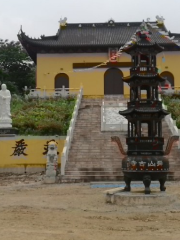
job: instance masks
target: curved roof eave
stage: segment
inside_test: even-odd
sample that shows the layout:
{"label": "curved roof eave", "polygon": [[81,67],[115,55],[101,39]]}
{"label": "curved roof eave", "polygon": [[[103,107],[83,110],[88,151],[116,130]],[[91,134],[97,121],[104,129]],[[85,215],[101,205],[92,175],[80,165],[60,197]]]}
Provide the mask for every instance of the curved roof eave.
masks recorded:
{"label": "curved roof eave", "polygon": [[147,75],[143,75],[137,74],[131,75],[127,77],[123,77],[122,79],[123,81],[128,83],[129,82],[133,81],[134,80],[143,78],[143,79],[147,78],[151,78],[161,82],[163,82],[166,80],[162,77],[157,73],[158,74]]}
{"label": "curved roof eave", "polygon": [[137,42],[132,45],[124,49],[123,52],[130,53],[128,52],[132,51],[138,47],[144,48],[149,47],[154,47],[159,51],[157,52],[162,52],[164,49],[165,48],[161,46],[156,42],[152,43],[148,43],[148,41],[146,45],[145,43],[143,44],[139,44],[141,43]]}
{"label": "curved roof eave", "polygon": [[169,114],[167,110],[161,109],[154,109],[150,108],[144,109],[130,108],[131,109],[127,109],[123,111],[119,111],[119,114],[123,116],[126,116],[134,112],[141,113],[139,112],[143,113],[145,112],[148,113],[146,112],[153,113],[162,113],[163,115],[167,115]]}

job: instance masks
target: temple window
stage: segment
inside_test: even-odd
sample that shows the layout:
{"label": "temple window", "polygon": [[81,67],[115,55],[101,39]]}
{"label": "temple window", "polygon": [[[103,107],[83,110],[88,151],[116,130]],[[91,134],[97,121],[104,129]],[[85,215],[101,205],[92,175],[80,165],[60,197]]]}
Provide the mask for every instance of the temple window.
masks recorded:
{"label": "temple window", "polygon": [[174,77],[172,73],[167,71],[163,72],[159,75],[165,79],[165,81],[161,83],[161,87],[170,88],[170,86],[173,87],[174,85]]}

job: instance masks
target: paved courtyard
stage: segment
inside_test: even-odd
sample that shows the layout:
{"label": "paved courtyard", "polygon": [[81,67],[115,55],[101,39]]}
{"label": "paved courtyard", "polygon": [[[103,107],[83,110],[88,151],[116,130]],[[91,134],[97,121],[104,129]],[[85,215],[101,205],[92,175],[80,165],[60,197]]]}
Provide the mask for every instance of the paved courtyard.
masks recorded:
{"label": "paved courtyard", "polygon": [[[166,206],[133,206],[118,206],[105,203],[104,189],[100,188],[91,188],[90,184],[66,184],[44,185],[39,181],[41,176],[32,176],[28,178],[27,176],[7,176],[9,177],[0,176],[0,224],[1,240],[57,240],[90,240],[94,239],[113,240],[117,239],[130,240],[152,240],[156,239],[161,240],[178,240],[180,235],[180,182],[169,182],[167,185],[167,192],[173,194],[177,194],[177,202]],[[159,191],[155,186],[152,191]]]}

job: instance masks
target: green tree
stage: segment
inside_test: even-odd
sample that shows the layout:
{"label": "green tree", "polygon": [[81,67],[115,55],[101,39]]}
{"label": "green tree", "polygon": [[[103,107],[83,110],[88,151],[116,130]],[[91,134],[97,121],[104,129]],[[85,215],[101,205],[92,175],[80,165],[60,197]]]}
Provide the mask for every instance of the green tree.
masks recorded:
{"label": "green tree", "polygon": [[25,86],[33,88],[35,87],[35,66],[30,58],[22,47],[19,41],[12,41],[4,40],[0,39],[0,79],[1,83],[3,83],[7,84],[8,89],[13,93],[18,93],[22,94],[23,93],[23,89]]}

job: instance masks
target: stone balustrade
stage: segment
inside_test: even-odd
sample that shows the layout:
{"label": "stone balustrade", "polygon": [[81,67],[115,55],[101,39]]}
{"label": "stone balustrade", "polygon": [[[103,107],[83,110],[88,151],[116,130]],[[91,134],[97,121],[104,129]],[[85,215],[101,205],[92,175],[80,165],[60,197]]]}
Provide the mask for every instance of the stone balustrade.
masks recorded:
{"label": "stone balustrade", "polygon": [[[173,120],[171,116],[171,114],[170,114],[166,116],[165,119],[165,120],[168,125],[169,129],[170,129],[172,134],[175,135],[179,136],[180,139],[180,128],[179,130],[176,125],[176,120]],[[163,107],[166,111],[167,109],[167,105],[162,104]],[[180,149],[180,140],[178,142],[178,149]]]}
{"label": "stone balustrade", "polygon": [[76,102],[70,123],[69,129],[68,129],[66,138],[63,150],[61,157],[61,175],[64,175],[65,173],[65,169],[66,163],[68,160],[68,158],[69,150],[71,146],[71,142],[73,138],[73,134],[77,117],[78,113],[79,107],[80,106],[83,94],[83,88],[81,88],[78,93]]}
{"label": "stone balustrade", "polygon": [[65,86],[62,86],[62,88],[49,89],[43,88],[45,89],[36,88],[38,89],[31,89],[29,93],[29,94],[26,95],[26,97],[31,98],[39,98],[43,99],[48,98],[63,97],[65,98],[69,96],[73,96],[78,94],[79,88],[65,88]]}
{"label": "stone balustrade", "polygon": [[127,131],[127,125],[128,123],[126,119],[122,116],[119,113],[120,110],[125,110],[127,107],[121,102],[117,100],[118,101],[107,101],[103,100],[102,102],[101,111],[101,131]]}

